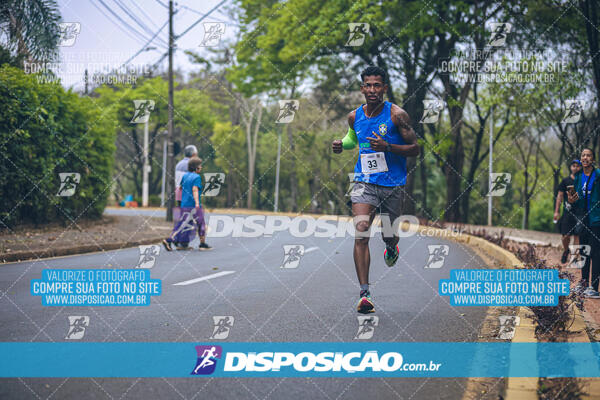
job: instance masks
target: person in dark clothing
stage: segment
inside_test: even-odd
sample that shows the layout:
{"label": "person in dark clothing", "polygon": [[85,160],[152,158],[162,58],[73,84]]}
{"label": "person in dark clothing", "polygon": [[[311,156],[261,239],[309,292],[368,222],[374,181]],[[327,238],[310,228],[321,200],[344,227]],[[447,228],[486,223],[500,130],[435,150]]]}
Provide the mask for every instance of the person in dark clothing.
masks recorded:
{"label": "person in dark clothing", "polygon": [[[563,179],[559,185],[555,205],[554,220],[558,222],[558,227],[562,237],[563,251],[561,259],[562,264],[566,263],[569,252],[569,245],[571,241],[571,237],[573,237],[573,244],[577,245],[579,241],[577,234],[575,233],[576,221],[577,223],[571,204],[568,203],[566,194],[568,186],[573,186],[575,174],[577,174],[581,169],[581,162],[578,160],[573,160],[570,165],[570,175]],[[564,203],[562,216],[559,217],[559,212],[561,203]]]}

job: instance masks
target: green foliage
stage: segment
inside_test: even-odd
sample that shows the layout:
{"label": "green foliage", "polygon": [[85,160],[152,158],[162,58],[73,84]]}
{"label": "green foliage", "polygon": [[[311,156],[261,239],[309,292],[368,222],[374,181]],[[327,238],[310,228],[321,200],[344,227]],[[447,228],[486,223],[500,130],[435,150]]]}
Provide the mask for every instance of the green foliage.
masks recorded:
{"label": "green foliage", "polygon": [[553,222],[554,200],[553,196],[549,193],[544,193],[537,201],[533,201],[531,211],[529,222],[529,229],[533,230],[551,232],[556,232],[556,226]]}
{"label": "green foliage", "polygon": [[[127,194],[141,196],[143,159],[142,154],[144,123],[131,123],[134,112],[134,100],[153,100],[155,104],[148,119],[149,129],[149,162],[151,169],[149,180],[149,194],[160,194],[163,173],[162,166],[163,142],[168,120],[168,83],[163,77],[147,78],[139,77],[136,85],[132,87],[120,85],[114,86],[103,86],[96,88],[92,95],[96,103],[109,120],[116,121],[114,128],[117,139],[116,170],[117,194],[121,197]],[[199,151],[199,156],[205,160],[205,172],[215,172],[207,169],[207,164],[213,156],[214,150],[209,139],[215,123],[223,112],[219,106],[211,100],[207,93],[194,88],[176,84],[174,94],[175,111],[174,116],[174,140],[182,145],[195,144]],[[174,179],[174,173],[167,170],[167,179]],[[177,154],[176,161],[183,156]]]}
{"label": "green foliage", "polygon": [[[65,90],[58,84],[39,83],[35,75],[27,75],[18,69],[5,65],[0,68],[0,153],[3,159],[0,164],[1,220],[3,225],[10,226],[23,222],[30,222],[39,224],[51,221],[72,221],[82,217],[99,217],[103,212],[111,186],[111,176],[115,149],[113,124],[89,98],[81,98],[76,94]],[[59,176],[60,172],[76,172],[82,175],[73,197],[56,197],[60,186]]]}
{"label": "green foliage", "polygon": [[57,48],[60,34],[59,26],[60,14],[55,0],[3,0],[0,6],[0,25],[5,27],[5,42],[1,46],[15,53],[18,59],[26,58],[36,60],[45,61],[54,59],[58,54]]}

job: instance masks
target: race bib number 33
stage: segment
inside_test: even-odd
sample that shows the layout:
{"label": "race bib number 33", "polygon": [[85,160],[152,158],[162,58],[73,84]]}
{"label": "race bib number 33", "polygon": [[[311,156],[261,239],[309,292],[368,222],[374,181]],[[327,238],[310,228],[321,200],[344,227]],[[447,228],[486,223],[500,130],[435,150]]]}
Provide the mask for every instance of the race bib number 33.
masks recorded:
{"label": "race bib number 33", "polygon": [[374,153],[361,154],[361,166],[363,174],[370,174],[389,171],[388,169],[384,153],[382,152],[376,152]]}

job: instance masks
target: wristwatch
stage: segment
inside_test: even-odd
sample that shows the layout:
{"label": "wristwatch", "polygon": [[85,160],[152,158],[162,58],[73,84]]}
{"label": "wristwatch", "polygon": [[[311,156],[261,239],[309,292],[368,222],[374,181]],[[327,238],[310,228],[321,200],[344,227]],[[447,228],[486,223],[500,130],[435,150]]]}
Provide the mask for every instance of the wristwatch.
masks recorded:
{"label": "wristwatch", "polygon": [[389,143],[387,143],[386,147],[386,151],[389,152],[393,151],[392,150],[391,144]]}

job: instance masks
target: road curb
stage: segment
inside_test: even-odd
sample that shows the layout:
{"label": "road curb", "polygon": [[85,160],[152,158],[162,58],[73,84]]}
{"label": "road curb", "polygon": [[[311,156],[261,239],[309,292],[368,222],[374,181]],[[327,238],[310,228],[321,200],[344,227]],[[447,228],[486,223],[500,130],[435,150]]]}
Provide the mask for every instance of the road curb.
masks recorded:
{"label": "road curb", "polygon": [[[440,232],[439,236],[461,243],[464,243],[473,248],[476,252],[480,251],[499,261],[506,268],[522,268],[523,264],[514,254],[503,248],[482,238],[462,233],[455,235],[448,235],[446,230],[437,228],[432,228]],[[537,400],[537,386],[538,378],[509,378],[507,382],[504,400]],[[521,322],[515,332],[512,342],[537,342],[533,334],[535,327],[533,319],[527,319],[526,312],[523,307],[519,307],[518,314],[521,318]],[[477,377],[468,378],[466,388],[462,400],[470,400],[476,398],[478,392],[474,389]],[[433,229],[429,227],[421,227],[419,231]]]}
{"label": "road curb", "polygon": [[[476,247],[499,260],[508,267],[517,268],[524,268],[523,263],[512,253],[507,250],[484,239],[461,233],[457,236],[439,235],[444,237]],[[538,400],[538,377],[507,377],[504,400]],[[519,307],[517,314],[520,318],[520,323],[516,328],[512,342],[521,343],[534,343],[538,342],[535,332],[536,324],[533,312],[527,307]],[[573,303],[572,305],[575,309],[575,319],[568,333],[568,342],[591,342],[586,332],[586,323],[582,313]],[[588,393],[580,396],[581,400],[600,400],[600,379],[579,378]],[[469,378],[463,400],[470,399],[469,388],[473,378]],[[423,230],[428,229],[423,226]]]}
{"label": "road curb", "polygon": [[[164,239],[165,235],[161,234],[160,236],[134,241],[114,242],[103,245],[80,245],[68,247],[51,248],[38,251],[21,251],[10,253],[0,255],[0,265],[17,262],[52,258],[89,253],[96,253],[115,250],[143,245],[158,243]],[[207,208],[206,212],[210,213],[252,215],[258,214],[265,215],[272,215],[293,217],[306,216],[335,219],[349,220],[352,217],[320,214],[303,214],[287,212],[275,212],[246,209]],[[165,210],[164,208],[156,207],[144,207],[143,210]],[[122,207],[116,207],[110,206],[105,209],[125,209]]]}
{"label": "road curb", "polygon": [[42,259],[46,259],[74,255],[90,253],[98,253],[107,251],[118,250],[125,248],[135,247],[141,245],[145,245],[159,243],[164,239],[164,235],[133,241],[105,243],[101,246],[97,245],[81,245],[69,247],[54,248],[38,251],[22,251],[1,255],[2,261],[1,265],[15,262],[28,261],[34,261]]}

